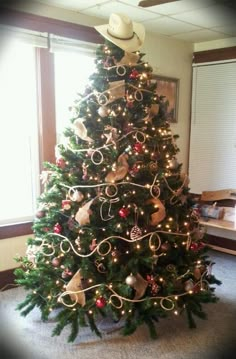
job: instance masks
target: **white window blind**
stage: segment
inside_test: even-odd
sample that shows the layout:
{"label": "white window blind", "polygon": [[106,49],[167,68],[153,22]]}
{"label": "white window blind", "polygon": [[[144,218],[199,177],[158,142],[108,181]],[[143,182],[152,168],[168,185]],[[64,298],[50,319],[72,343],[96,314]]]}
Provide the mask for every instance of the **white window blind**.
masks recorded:
{"label": "white window blind", "polygon": [[228,62],[224,63],[217,63],[205,65],[197,65],[193,70],[192,107],[191,129],[190,140],[189,175],[190,179],[190,189],[192,193],[200,194],[203,191],[236,188],[236,62]]}

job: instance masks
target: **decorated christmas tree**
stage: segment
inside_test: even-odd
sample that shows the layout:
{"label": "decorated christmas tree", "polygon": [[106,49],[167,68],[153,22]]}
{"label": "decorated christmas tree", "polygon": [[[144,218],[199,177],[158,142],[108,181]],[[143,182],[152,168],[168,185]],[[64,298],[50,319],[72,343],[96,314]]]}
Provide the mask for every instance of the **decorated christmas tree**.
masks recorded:
{"label": "decorated christmas tree", "polygon": [[41,178],[45,188],[38,201],[38,208],[33,227],[35,237],[28,240],[28,248],[25,257],[18,259],[22,266],[15,271],[17,283],[23,286],[28,292],[24,302],[19,304],[18,308],[24,316],[37,306],[41,310],[43,320],[47,320],[51,312],[56,310],[57,314],[54,335],[59,335],[65,326],[71,325],[70,342],[76,338],[80,327],[88,325],[99,335],[98,318],[107,317],[115,322],[122,321],[122,331],[125,335],[133,333],[140,324],[147,323],[152,337],[156,336],[156,323],[160,317],[185,313],[190,327],[195,327],[195,316],[206,318],[202,303],[217,301],[212,285],[220,283],[211,272],[212,263],[209,257],[199,222],[198,214],[191,201],[188,176],[182,172],[182,166],[177,159],[178,148],[176,143],[177,135],[173,135],[165,111],[165,100],[162,95],[156,92],[156,83],[152,78],[152,67],[143,59],[145,54],[139,52],[144,40],[144,30],[142,25],[131,21],[125,16],[112,13],[108,25],[95,27],[105,38],[103,45],[98,46],[95,62],[96,70],[90,77],[85,93],[78,95],[73,107],[71,120],[64,132],[65,142],[57,145],[55,163],[45,163]]}

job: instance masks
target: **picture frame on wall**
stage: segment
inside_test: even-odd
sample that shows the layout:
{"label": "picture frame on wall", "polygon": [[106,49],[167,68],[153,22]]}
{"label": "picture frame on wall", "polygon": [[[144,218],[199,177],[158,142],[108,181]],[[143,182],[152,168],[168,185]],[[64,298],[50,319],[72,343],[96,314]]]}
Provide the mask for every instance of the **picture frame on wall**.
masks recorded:
{"label": "picture frame on wall", "polygon": [[157,95],[162,97],[163,96],[162,100],[164,103],[166,111],[167,116],[167,120],[171,123],[177,123],[178,121],[178,107],[179,85],[179,79],[160,75],[153,75],[153,80],[155,80],[156,84],[156,91]]}

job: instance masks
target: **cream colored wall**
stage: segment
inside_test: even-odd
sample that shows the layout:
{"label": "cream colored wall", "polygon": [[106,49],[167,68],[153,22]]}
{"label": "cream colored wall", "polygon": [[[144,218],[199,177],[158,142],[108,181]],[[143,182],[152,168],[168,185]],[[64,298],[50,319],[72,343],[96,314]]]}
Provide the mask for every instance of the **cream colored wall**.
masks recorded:
{"label": "cream colored wall", "polygon": [[2,239],[4,240],[0,240],[0,271],[3,271],[9,269],[14,268],[18,266],[18,263],[13,259],[17,257],[17,256],[21,256],[25,254],[26,248],[26,244],[27,238],[30,236],[19,236],[21,237]]}
{"label": "cream colored wall", "polygon": [[190,115],[191,93],[192,62],[193,45],[189,43],[181,41],[177,41],[163,36],[159,36],[151,34],[147,34],[143,49],[146,54],[145,58],[153,68],[155,74],[163,75],[179,79],[179,90],[178,113],[178,122],[171,125],[172,130],[174,134],[178,134],[180,136],[176,143],[180,149],[180,153],[178,155],[178,161],[183,164],[183,171],[187,172],[188,163],[188,159]]}
{"label": "cream colored wall", "polygon": [[[145,43],[141,50],[146,53],[145,59],[153,68],[155,74],[164,75],[174,77],[180,79],[179,87],[178,123],[172,125],[173,133],[178,134],[180,137],[177,142],[181,152],[178,156],[179,162],[183,163],[183,170],[187,172],[189,137],[190,115],[191,87],[191,73],[192,69],[191,65],[192,61],[193,45],[179,40],[173,40],[166,37],[147,33]],[[105,23],[100,19],[86,16],[70,11],[37,4],[37,5],[30,1],[26,1],[14,6],[14,8],[39,15],[90,26],[92,26]],[[25,237],[19,237],[0,241],[0,270],[4,270],[12,268],[16,266],[12,258],[17,254],[23,255],[25,252]]]}
{"label": "cream colored wall", "polygon": [[194,52],[209,50],[217,49],[222,48],[230,47],[232,46],[236,46],[236,37],[231,37],[233,38],[229,38],[217,40],[203,42],[194,44]]}

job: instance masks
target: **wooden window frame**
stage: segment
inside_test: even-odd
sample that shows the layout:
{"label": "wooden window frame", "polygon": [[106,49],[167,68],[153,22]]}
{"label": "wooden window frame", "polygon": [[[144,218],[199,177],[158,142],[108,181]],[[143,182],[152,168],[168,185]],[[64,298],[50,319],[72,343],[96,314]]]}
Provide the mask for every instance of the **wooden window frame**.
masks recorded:
{"label": "wooden window frame", "polygon": [[[55,162],[56,129],[55,92],[54,65],[54,55],[44,48],[36,48],[36,60],[37,102],[39,137],[39,152],[40,172],[42,169],[42,164],[44,161]],[[0,18],[0,24],[36,31],[43,32],[69,38],[95,43],[102,43],[102,37],[94,28],[64,21],[14,10],[5,9],[1,9]],[[25,235],[32,234],[32,222],[26,222],[0,226],[0,240]]]}
{"label": "wooden window frame", "polygon": [[232,47],[215,49],[202,51],[196,52],[193,53],[193,63],[200,63],[220,61],[231,60],[236,58],[236,45]]}

